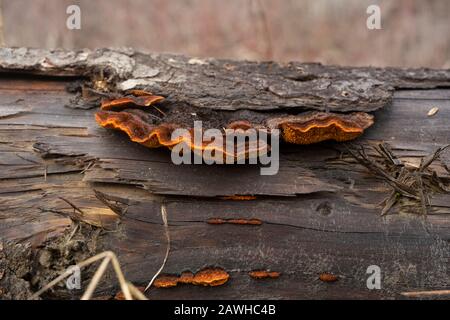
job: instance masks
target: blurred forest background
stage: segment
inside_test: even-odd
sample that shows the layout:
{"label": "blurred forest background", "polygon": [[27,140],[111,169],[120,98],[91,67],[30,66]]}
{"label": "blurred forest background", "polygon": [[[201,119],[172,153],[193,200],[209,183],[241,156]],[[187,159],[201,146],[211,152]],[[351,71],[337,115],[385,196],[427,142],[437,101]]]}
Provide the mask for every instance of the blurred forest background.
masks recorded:
{"label": "blurred forest background", "polygon": [[[302,61],[315,61],[327,64],[426,67],[450,68],[450,0],[238,0],[14,0],[0,0],[3,17],[4,44],[8,46],[86,48],[131,46],[144,51],[183,53],[200,57],[206,56],[257,60]],[[66,7],[72,3],[81,7],[81,30],[67,30],[66,25]],[[371,4],[378,4],[381,8],[382,30],[368,30],[366,26],[367,8]]]}

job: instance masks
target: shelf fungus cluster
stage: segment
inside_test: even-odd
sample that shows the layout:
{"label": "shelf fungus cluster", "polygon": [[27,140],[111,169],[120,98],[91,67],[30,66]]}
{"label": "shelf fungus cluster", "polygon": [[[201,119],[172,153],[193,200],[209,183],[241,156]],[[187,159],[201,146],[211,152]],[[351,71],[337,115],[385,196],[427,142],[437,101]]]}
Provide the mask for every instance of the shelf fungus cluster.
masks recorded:
{"label": "shelf fungus cluster", "polygon": [[318,111],[306,111],[293,115],[284,114],[279,111],[275,112],[260,112],[253,110],[247,110],[227,111],[196,107],[185,104],[168,102],[162,97],[143,90],[133,90],[128,92],[123,96],[102,101],[100,109],[96,114],[96,120],[100,126],[125,132],[132,141],[150,148],[165,147],[182,153],[186,150],[200,155],[205,159],[232,159],[233,163],[240,159],[250,159],[270,153],[274,135],[279,136],[286,142],[295,144],[306,145],[331,140],[342,142],[352,140],[363,134],[364,130],[373,125],[373,116],[364,112],[341,113]]}

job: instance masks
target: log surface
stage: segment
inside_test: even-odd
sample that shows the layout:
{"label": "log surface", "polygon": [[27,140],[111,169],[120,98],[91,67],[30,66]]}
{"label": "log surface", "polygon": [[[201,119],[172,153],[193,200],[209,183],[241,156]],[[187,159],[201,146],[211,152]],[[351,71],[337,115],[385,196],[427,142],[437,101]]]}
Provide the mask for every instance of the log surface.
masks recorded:
{"label": "log surface", "polygon": [[[287,110],[374,111],[375,123],[357,142],[367,148],[380,142],[388,142],[397,156],[409,166],[419,166],[421,158],[450,142],[450,70],[348,68],[296,63],[286,64],[207,60],[168,55],[147,55],[130,51],[52,52],[23,49],[0,49],[0,189],[0,298],[25,297],[22,291],[34,292],[66,267],[102,250],[112,250],[117,254],[127,279],[138,285],[146,285],[161,264],[166,250],[166,243],[161,216],[161,202],[167,205],[171,248],[163,274],[179,274],[187,270],[196,272],[206,267],[220,267],[230,274],[230,280],[222,286],[210,287],[181,285],[171,288],[152,288],[148,295],[151,299],[342,298],[393,298],[403,291],[448,288],[450,284],[450,194],[431,194],[429,214],[426,218],[413,212],[413,206],[396,206],[388,216],[381,217],[379,203],[390,194],[389,187],[349,156],[342,144],[329,142],[310,146],[282,145],[279,174],[261,177],[258,165],[173,165],[168,150],[147,148],[131,142],[123,134],[99,128],[94,119],[95,109],[84,109],[72,103],[74,95],[65,89],[80,79],[95,79],[99,69],[109,75],[109,83],[120,89],[142,86],[174,103],[181,102],[196,108],[215,109],[218,114],[243,108],[255,111],[283,112]],[[368,290],[366,269],[371,265],[379,265],[382,271],[382,290]],[[447,150],[432,167],[448,186],[449,180],[450,154]],[[113,295],[119,288],[112,275],[99,288],[97,295]],[[252,279],[248,272],[261,269],[281,272],[277,279]],[[261,224],[207,223],[214,219],[258,219]],[[60,287],[53,295],[65,298],[79,296],[82,291],[70,292]],[[330,283],[319,281],[319,275],[326,272],[338,275],[338,282]],[[432,107],[439,107],[438,113],[430,118],[427,114]],[[81,219],[69,202],[86,214]],[[83,231],[77,231],[70,237],[74,227],[81,222]]]}

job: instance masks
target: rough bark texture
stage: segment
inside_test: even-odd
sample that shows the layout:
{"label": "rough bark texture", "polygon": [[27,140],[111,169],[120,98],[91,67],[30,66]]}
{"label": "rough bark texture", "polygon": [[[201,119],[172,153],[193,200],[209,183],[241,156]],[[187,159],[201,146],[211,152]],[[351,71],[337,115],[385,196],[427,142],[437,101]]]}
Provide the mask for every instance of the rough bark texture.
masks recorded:
{"label": "rough bark texture", "polygon": [[[21,49],[0,49],[0,52],[0,135],[0,253],[0,298],[24,298],[53,278],[66,267],[100,251],[110,249],[118,255],[127,279],[138,285],[145,285],[162,263],[166,245],[160,210],[162,202],[166,203],[171,237],[171,251],[163,273],[180,275],[185,270],[195,273],[205,267],[220,267],[231,275],[228,283],[214,288],[184,285],[168,288],[153,288],[148,292],[151,299],[176,298],[391,298],[406,290],[448,288],[450,284],[449,258],[450,254],[450,195],[431,191],[428,217],[417,214],[417,203],[405,201],[393,208],[389,215],[380,218],[380,202],[391,193],[386,183],[357,163],[340,143],[324,143],[308,146],[282,145],[279,172],[276,176],[261,176],[257,165],[172,165],[168,150],[147,148],[131,142],[121,134],[100,128],[93,119],[95,111],[73,103],[74,95],[65,89],[82,78],[86,81],[104,81],[111,90],[142,87],[167,98],[167,103],[178,103],[202,110],[214,110],[215,117],[227,112],[259,112],[290,113],[294,110],[359,111],[374,111],[375,123],[357,142],[366,148],[370,156],[378,157],[369,147],[383,141],[390,144],[395,154],[409,167],[420,166],[420,158],[449,143],[450,103],[450,71],[350,68],[294,63],[286,64],[207,60],[179,56],[136,53],[130,50],[107,50],[74,52]],[[447,187],[449,182],[450,155],[444,152],[431,166]],[[382,290],[367,290],[367,267],[376,264],[382,269]],[[98,295],[112,295],[119,289],[112,275],[99,288]],[[278,278],[256,279],[248,275],[254,270],[281,272]],[[82,290],[68,291],[63,285],[53,292],[53,297],[78,297]],[[338,281],[329,284],[318,279],[323,272],[338,275]],[[438,106],[439,113],[427,118],[427,111]],[[83,276],[85,286],[92,272],[88,271]],[[214,218],[222,219],[228,223],[212,223]],[[83,227],[72,235],[75,224]],[[83,211],[82,216],[69,203]]]}

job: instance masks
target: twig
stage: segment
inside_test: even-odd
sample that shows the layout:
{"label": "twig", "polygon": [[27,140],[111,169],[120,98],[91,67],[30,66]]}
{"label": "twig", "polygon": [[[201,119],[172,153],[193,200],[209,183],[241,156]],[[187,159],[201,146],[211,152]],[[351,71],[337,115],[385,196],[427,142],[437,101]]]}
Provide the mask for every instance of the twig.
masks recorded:
{"label": "twig", "polygon": [[352,149],[345,145],[348,151],[353,158],[368,169],[376,176],[383,178],[389,184],[393,190],[388,197],[379,204],[384,206],[380,215],[385,216],[389,211],[399,200],[401,196],[412,198],[420,204],[422,215],[427,216],[430,205],[429,193],[435,190],[442,192],[448,192],[448,188],[441,182],[436,172],[428,168],[450,144],[439,148],[434,152],[422,158],[421,163],[419,168],[407,168],[393,153],[387,143],[382,143],[372,148],[385,160],[383,162],[371,159],[366,153],[363,145]]}
{"label": "twig", "polygon": [[437,159],[444,150],[450,146],[450,144],[439,148],[433,153],[429,155],[422,159],[419,171],[422,172],[433,162]]}
{"label": "twig", "polygon": [[[83,217],[86,217],[86,215],[83,210],[82,210],[73,203],[70,201],[60,196],[58,198],[62,200],[71,206],[74,210],[73,214],[71,214],[69,213],[68,215],[72,220],[80,222],[84,222]],[[101,217],[101,215],[99,215],[100,223],[100,227],[103,228]],[[77,213],[78,211],[78,215]]]}
{"label": "twig", "polygon": [[381,155],[388,159],[391,163],[392,164],[396,166],[403,166],[403,164],[401,160],[400,160],[395,156],[387,143],[381,143],[377,146],[379,147],[374,149]]}
{"label": "twig", "polygon": [[[126,213],[126,206],[125,208],[120,206],[119,203],[124,204],[117,200],[108,198],[105,194],[95,189],[94,188],[94,193],[97,199],[108,207],[114,212],[119,215],[122,215]],[[129,205],[125,203],[125,205],[127,205],[128,206]]]}
{"label": "twig", "polygon": [[[153,106],[154,108],[164,116],[166,116],[166,115],[162,110],[155,106]],[[159,119],[161,120],[160,117]]]}
{"label": "twig", "polygon": [[98,268],[87,288],[85,292],[81,298],[81,300],[89,300],[102,277],[111,259],[110,257],[105,257],[101,264]]}
{"label": "twig", "polygon": [[84,300],[89,300],[104,273],[110,261],[112,263],[113,267],[120,285],[122,291],[127,300],[132,300],[133,296],[139,299],[147,300],[145,296],[141,294],[140,295],[136,293],[137,289],[133,286],[132,288],[129,282],[127,282],[121,270],[119,262],[115,254],[111,251],[105,251],[68,268],[64,272],[30,297],[32,299],[36,299],[43,293],[51,288],[61,281],[70,276],[74,267],[83,268],[99,260],[104,259],[97,270],[81,299]]}
{"label": "twig", "polygon": [[170,249],[170,236],[168,226],[167,214],[165,204],[162,204],[161,208],[161,212],[163,223],[164,223],[165,233],[167,241],[167,245],[166,252],[162,265],[150,281],[146,288],[145,288],[144,292],[148,290],[151,286],[156,278],[160,274],[164,267],[168,258],[169,253]]}
{"label": "twig", "polygon": [[82,174],[83,174],[90,169],[95,162],[95,160],[91,160],[93,161],[90,161],[86,167],[79,173]]}
{"label": "twig", "polygon": [[133,296],[140,300],[148,300],[142,292],[134,286],[131,282],[127,282],[127,284],[129,288],[132,295]]}
{"label": "twig", "polygon": [[427,205],[428,207],[429,200],[428,202],[428,197],[424,188],[424,186],[422,178],[420,175],[421,174],[416,173],[415,175],[418,186],[418,192],[420,197],[420,201],[423,215],[427,216],[428,212]]}
{"label": "twig", "polygon": [[376,163],[374,161],[370,160],[362,146],[360,147],[361,149],[357,151],[359,153],[357,154],[352,150],[346,146],[349,153],[360,163],[370,170],[376,175],[384,178],[389,185],[403,195],[414,199],[419,200],[419,197],[415,193],[414,189],[398,181],[398,180],[387,173]]}
{"label": "twig", "polygon": [[66,241],[66,244],[72,239],[80,227],[81,230],[81,225],[78,221],[74,221],[74,225],[75,225],[72,231],[69,235]]}
{"label": "twig", "polygon": [[385,199],[385,205],[381,212],[380,216],[385,216],[389,211],[396,203],[398,199],[397,194],[397,193],[394,189],[389,196],[389,197]]}
{"label": "twig", "polygon": [[409,297],[424,297],[439,296],[443,296],[450,295],[450,290],[436,290],[434,291],[426,291],[406,292],[402,292],[401,295]]}

